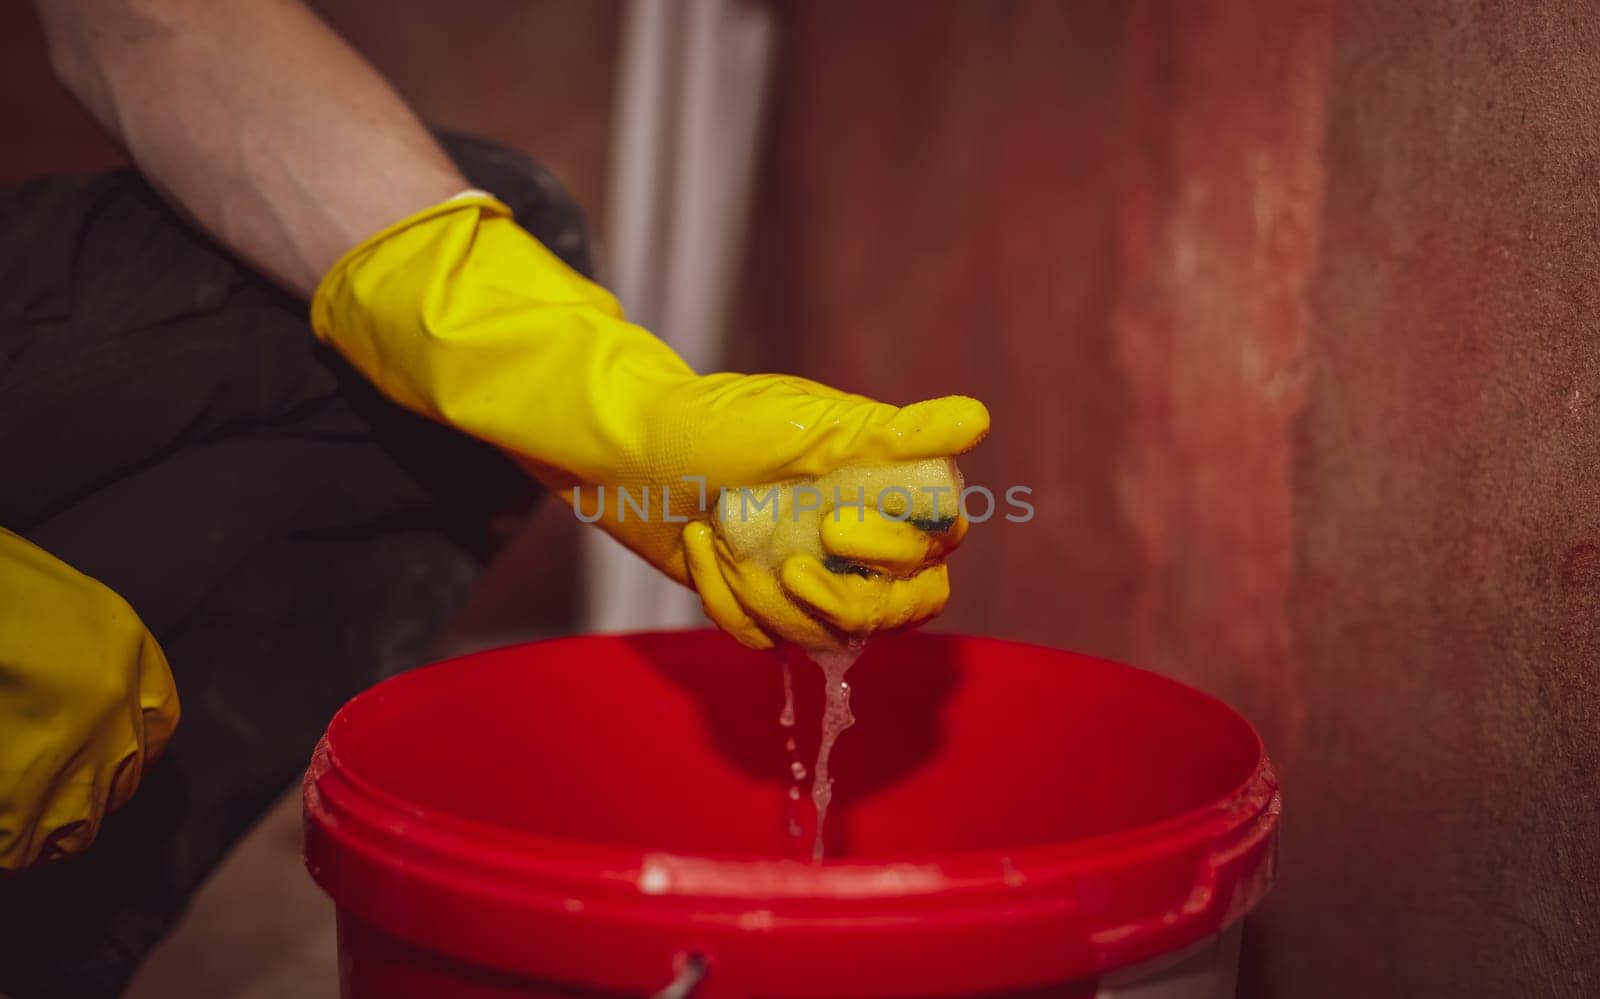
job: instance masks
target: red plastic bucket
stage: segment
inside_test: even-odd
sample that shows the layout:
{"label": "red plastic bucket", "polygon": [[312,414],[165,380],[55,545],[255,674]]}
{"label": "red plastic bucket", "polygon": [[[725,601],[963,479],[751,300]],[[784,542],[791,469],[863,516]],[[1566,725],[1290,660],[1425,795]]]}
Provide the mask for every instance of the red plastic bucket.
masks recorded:
{"label": "red plastic bucket", "polygon": [[[748,651],[716,632],[568,638],[480,653],[394,677],[351,700],[332,721],[304,782],[308,869],[339,907],[343,994],[351,999],[655,994],[690,963],[706,969],[694,997],[982,996],[991,994],[1208,996],[1229,993],[1238,937],[1226,933],[1263,895],[1273,879],[1279,796],[1270,765],[1251,725],[1216,699],[1146,671],[1072,653],[989,639],[915,634],[874,642],[850,674],[856,722],[834,749],[835,800],[826,827],[829,860],[810,862],[810,799],[791,802],[780,672],[772,655]],[[800,758],[809,764],[817,746],[821,671],[802,659],[794,664]],[[806,835],[789,833],[797,809]]]}

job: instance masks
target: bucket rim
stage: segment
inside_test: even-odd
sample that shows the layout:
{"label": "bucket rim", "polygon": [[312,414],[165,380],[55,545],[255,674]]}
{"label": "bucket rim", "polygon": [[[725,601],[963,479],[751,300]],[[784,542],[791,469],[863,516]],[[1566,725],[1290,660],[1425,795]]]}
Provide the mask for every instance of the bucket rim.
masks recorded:
{"label": "bucket rim", "polygon": [[[1249,775],[1218,798],[1188,810],[1147,823],[1102,834],[1003,849],[989,848],[888,855],[855,853],[818,862],[730,853],[681,854],[666,850],[589,841],[519,830],[421,805],[384,790],[340,762],[331,741],[335,729],[348,721],[347,710],[369,693],[410,674],[448,667],[487,653],[605,639],[639,641],[717,634],[713,629],[663,629],[651,631],[579,634],[514,643],[446,658],[389,679],[349,699],[335,714],[314,754],[305,785],[334,773],[353,795],[392,818],[416,822],[446,834],[446,841],[479,844],[492,842],[514,850],[517,856],[548,854],[575,855],[620,867],[637,866],[646,858],[661,857],[725,867],[747,875],[752,868],[795,865],[814,876],[829,871],[859,871],[886,867],[933,866],[960,871],[995,865],[1001,855],[1015,862],[1070,861],[1087,864],[1143,843],[1163,841],[1186,832],[1200,836],[1235,823],[1241,812],[1279,814],[1281,803],[1276,771],[1258,731],[1235,709],[1213,695],[1156,672],[1100,656],[1074,652],[1068,654],[1115,668],[1137,672],[1206,700],[1240,722],[1252,741],[1256,762]],[[948,633],[926,633],[921,638],[1024,648],[1055,654],[1069,652],[1046,645],[985,636]]]}
{"label": "bucket rim", "polygon": [[[1050,981],[1052,976],[1125,966],[1197,941],[1241,918],[1263,898],[1275,876],[1281,794],[1274,768],[1255,727],[1220,699],[1165,676],[1098,656],[1069,655],[1140,674],[1208,701],[1249,734],[1256,760],[1248,775],[1229,791],[1184,812],[1109,833],[1018,847],[898,854],[891,857],[857,854],[822,861],[714,853],[690,855],[534,833],[418,805],[370,782],[339,757],[338,739],[353,704],[412,672],[370,688],[339,709],[318,747],[303,782],[307,869],[341,909],[423,946],[511,971],[548,973],[571,955],[534,955],[521,945],[515,954],[453,932],[446,917],[396,909],[397,896],[426,895],[438,911],[492,907],[530,934],[547,933],[579,909],[612,927],[679,941],[689,924],[708,941],[784,932],[791,942],[808,934],[838,946],[841,931],[881,940],[888,949],[933,927],[980,933],[1001,926],[1087,941],[1047,956],[1019,952],[1015,981]],[[509,646],[692,640],[709,629],[561,637]],[[1105,903],[1085,903],[1075,887],[1123,874],[1143,887]],[[1065,654],[1048,646],[972,635],[926,634],[919,639]],[[583,974],[618,987],[628,983],[598,965]],[[428,671],[501,650],[483,650],[420,668]]]}

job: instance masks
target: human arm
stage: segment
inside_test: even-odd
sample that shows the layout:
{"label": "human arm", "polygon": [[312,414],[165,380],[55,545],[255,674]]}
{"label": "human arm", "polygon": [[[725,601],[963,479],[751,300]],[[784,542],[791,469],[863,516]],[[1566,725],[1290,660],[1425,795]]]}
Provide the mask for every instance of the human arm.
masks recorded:
{"label": "human arm", "polygon": [[[900,409],[800,379],[771,375],[697,374],[649,332],[627,322],[609,293],[566,268],[489,197],[455,198],[467,185],[391,89],[315,17],[292,0],[40,1],[60,75],[98,119],[121,139],[150,180],[225,246],[313,300],[313,328],[393,400],[503,448],[548,486],[573,500],[583,488],[612,488],[611,514],[598,523],[668,575],[698,590],[711,618],[749,645],[786,639],[815,647],[918,623],[942,609],[949,588],[942,558],[960,539],[964,523],[906,541],[907,527],[876,517],[843,540],[809,520],[810,537],[769,537],[754,548],[723,532],[711,510],[674,507],[674,521],[628,522],[619,510],[617,488],[689,491],[685,477],[696,477],[712,491],[815,478],[846,468],[952,457],[974,446],[988,429],[988,413],[974,400],[949,397]],[[849,572],[827,570],[830,556],[848,561]]]}
{"label": "human arm", "polygon": [[36,0],[57,75],[95,120],[122,144],[145,177],[214,239],[304,298],[340,256],[372,233],[470,187],[419,119],[378,73],[298,0]]}

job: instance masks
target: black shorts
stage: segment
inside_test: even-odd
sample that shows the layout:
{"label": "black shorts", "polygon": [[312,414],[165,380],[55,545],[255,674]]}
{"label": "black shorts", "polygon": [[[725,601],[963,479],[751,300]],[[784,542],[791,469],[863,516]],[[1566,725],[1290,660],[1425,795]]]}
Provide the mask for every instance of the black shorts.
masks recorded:
{"label": "black shorts", "polygon": [[[224,853],[300,775],[331,713],[354,692],[420,661],[467,594],[497,541],[491,524],[531,508],[538,491],[507,459],[486,446],[393,406],[312,337],[303,304],[255,274],[180,220],[135,173],[125,171],[92,176],[54,177],[0,190],[0,523],[124,595],[162,644],[171,662],[183,706],[180,728],[130,804],[107,819],[97,842],[84,856],[0,880],[0,987],[15,998],[115,996]],[[481,141],[445,135],[445,145],[472,182],[510,203],[520,222],[577,270],[591,270],[583,216],[550,174],[523,156]]]}

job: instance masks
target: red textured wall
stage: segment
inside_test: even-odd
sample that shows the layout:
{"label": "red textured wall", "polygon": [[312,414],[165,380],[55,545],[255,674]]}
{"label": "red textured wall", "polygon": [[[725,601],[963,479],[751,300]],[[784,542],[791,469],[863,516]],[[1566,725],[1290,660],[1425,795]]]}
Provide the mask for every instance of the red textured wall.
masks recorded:
{"label": "red textured wall", "polygon": [[1340,6],[1329,73],[1321,265],[1306,297],[1314,316],[1308,409],[1295,434],[1297,570],[1291,612],[1307,710],[1288,853],[1296,883],[1275,905],[1276,924],[1299,948],[1272,956],[1273,977],[1315,995],[1319,979],[1349,983],[1345,994],[1378,994],[1386,981],[1392,994],[1587,996],[1600,995],[1600,405],[1600,118],[1600,21],[1577,5],[1466,4],[1419,14],[1373,0]]}
{"label": "red textured wall", "polygon": [[22,0],[0,0],[0,137],[0,185],[19,182],[41,174],[73,170],[84,171],[122,166],[125,158],[63,89],[57,85],[50,69],[48,48],[32,4]]}
{"label": "red textured wall", "polygon": [[1270,997],[1600,995],[1600,271],[1600,30],[1577,5],[1398,4],[1377,0],[1266,5],[1139,0],[1125,4],[810,3],[786,7],[786,48],[742,322],[779,340],[741,343],[741,364],[786,367],[897,400],[962,389],[992,403],[996,433],[965,465],[976,481],[1035,486],[1038,521],[978,527],[955,567],[956,598],[941,626],[1035,639],[1124,657],[1216,691],[1252,715],[1283,766],[1286,804],[1281,885],[1248,930],[1243,994]]}

